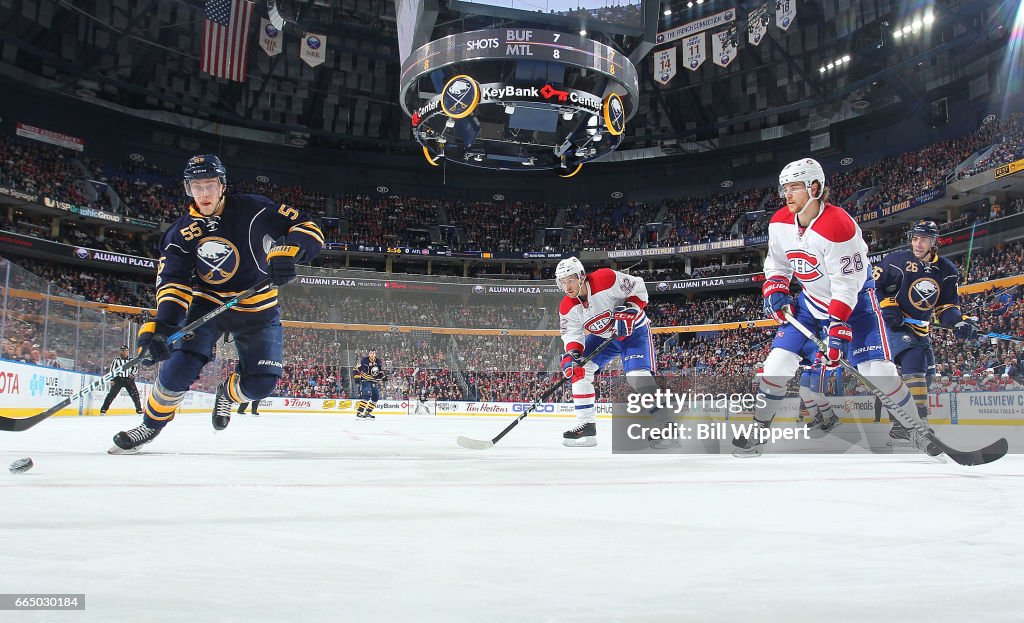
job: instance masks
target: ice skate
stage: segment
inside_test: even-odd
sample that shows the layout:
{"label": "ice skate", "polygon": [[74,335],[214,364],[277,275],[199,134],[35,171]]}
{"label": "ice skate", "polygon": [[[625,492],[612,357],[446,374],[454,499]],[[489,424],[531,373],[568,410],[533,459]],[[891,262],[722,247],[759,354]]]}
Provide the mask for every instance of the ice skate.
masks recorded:
{"label": "ice skate", "polygon": [[764,445],[765,441],[761,441],[761,437],[758,433],[760,430],[770,428],[771,422],[763,422],[754,418],[750,438],[741,435],[734,439],[732,443],[735,447],[733,451],[733,455],[740,458],[744,458],[756,456],[761,456],[761,450],[759,446]]}
{"label": "ice skate", "polygon": [[160,433],[160,429],[150,428],[144,423],[136,427],[127,431],[122,431],[115,435],[113,439],[115,446],[108,450],[108,454],[133,454],[139,451],[142,445],[149,443]]}
{"label": "ice skate", "polygon": [[212,424],[214,429],[218,431],[226,429],[230,423],[232,402],[227,394],[226,386],[227,380],[218,386],[212,413]]}
{"label": "ice skate", "polygon": [[563,433],[563,445],[570,447],[591,447],[597,445],[596,436],[596,425],[591,422],[587,423],[580,423],[575,427]]}
{"label": "ice skate", "polygon": [[910,432],[907,428],[897,421],[893,420],[889,433],[889,440],[886,445],[892,447],[908,447],[911,445]]}

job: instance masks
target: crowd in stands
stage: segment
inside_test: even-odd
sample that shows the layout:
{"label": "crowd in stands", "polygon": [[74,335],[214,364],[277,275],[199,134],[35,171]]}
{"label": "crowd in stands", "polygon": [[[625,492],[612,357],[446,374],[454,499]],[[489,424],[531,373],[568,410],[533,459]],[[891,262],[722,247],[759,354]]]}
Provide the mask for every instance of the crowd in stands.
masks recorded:
{"label": "crowd in stands", "polygon": [[[407,246],[411,247],[442,246],[452,250],[520,251],[612,249],[677,245],[764,234],[768,217],[778,203],[775,186],[693,197],[675,197],[649,203],[623,200],[601,206],[577,205],[560,207],[512,200],[460,202],[394,196],[336,195],[294,186],[281,186],[231,177],[230,186],[235,191],[264,193],[324,218],[324,232],[329,241],[377,247]],[[171,221],[185,211],[180,176],[140,162],[120,163],[102,161],[50,145],[16,137],[0,136],[0,185],[150,221]],[[974,154],[990,148],[989,153],[956,174],[962,179],[1024,157],[1024,114],[1015,113],[985,125],[970,134],[854,168],[829,172],[830,199],[856,214],[888,207],[940,186],[956,168]],[[105,237],[98,248],[149,255],[150,240]],[[75,239],[74,244],[96,245],[92,231],[60,231],[60,236]],[[557,239],[537,235],[537,229],[554,226],[559,217],[569,234]],[[871,187],[874,192],[858,197],[854,192]]]}

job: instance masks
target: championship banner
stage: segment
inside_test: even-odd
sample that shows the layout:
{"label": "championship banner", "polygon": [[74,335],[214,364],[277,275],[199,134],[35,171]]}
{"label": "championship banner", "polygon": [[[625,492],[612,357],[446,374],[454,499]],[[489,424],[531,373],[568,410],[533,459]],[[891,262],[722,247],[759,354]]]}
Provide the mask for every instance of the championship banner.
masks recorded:
{"label": "championship banner", "polygon": [[776,5],[776,23],[777,27],[785,31],[791,26],[796,17],[797,10],[796,5],[796,0],[777,0]]}
{"label": "championship banner", "polygon": [[706,47],[705,36],[702,32],[689,37],[683,41],[683,48],[684,64],[686,68],[692,71],[697,71],[706,59]]}
{"label": "championship banner", "polygon": [[282,34],[267,18],[261,18],[260,23],[260,33],[259,46],[264,50],[267,55],[272,57],[278,55],[283,51]]}
{"label": "championship banner", "polygon": [[653,69],[654,73],[654,79],[660,84],[665,85],[675,76],[677,71],[676,62],[676,50],[675,45],[671,47],[661,50],[655,52]]}
{"label": "championship banner", "polygon": [[659,32],[656,37],[656,44],[666,43],[685,38],[698,33],[724,25],[734,21],[736,17],[736,13],[734,7],[723,11],[682,25],[665,31]]}
{"label": "championship banner", "polygon": [[734,26],[727,30],[712,34],[713,62],[722,67],[726,67],[735,59],[737,51],[737,28]]}
{"label": "championship banner", "polygon": [[768,19],[768,5],[764,4],[751,12],[748,17],[748,42],[755,46],[759,46],[767,31]]}
{"label": "championship banner", "polygon": [[320,34],[308,33],[303,37],[300,49],[300,57],[309,67],[315,67],[323,63],[326,59],[326,51],[327,37]]}
{"label": "championship banner", "polygon": [[22,137],[42,142],[80,152],[84,151],[84,141],[79,138],[17,122],[16,125],[16,135]]}

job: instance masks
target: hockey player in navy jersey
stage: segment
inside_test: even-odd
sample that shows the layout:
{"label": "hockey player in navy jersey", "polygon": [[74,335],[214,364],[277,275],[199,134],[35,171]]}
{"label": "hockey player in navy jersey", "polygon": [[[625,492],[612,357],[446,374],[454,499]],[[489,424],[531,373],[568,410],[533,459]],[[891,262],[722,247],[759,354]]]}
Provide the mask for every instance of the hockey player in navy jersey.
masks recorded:
{"label": "hockey player in navy jersey", "polygon": [[[932,221],[923,220],[913,226],[908,235],[909,248],[888,254],[872,269],[877,290],[883,298],[880,303],[890,345],[893,360],[898,366],[914,398],[919,416],[927,423],[928,410],[927,401],[928,385],[935,373],[934,358],[930,338],[930,327],[933,315],[943,327],[952,328],[958,338],[969,339],[975,336],[978,328],[974,321],[962,313],[959,305],[958,288],[958,269],[952,261],[938,255],[938,226]],[[894,445],[910,443],[910,432],[893,418],[890,436]]]}
{"label": "hockey player in navy jersey", "polygon": [[[785,317],[787,312],[813,332],[825,334],[826,351],[821,354],[821,362],[828,368],[838,367],[840,358],[846,358],[903,408],[911,406],[912,398],[893,363],[871,277],[867,246],[858,225],[842,208],[827,203],[828,195],[823,168],[816,160],[806,158],[789,163],[780,173],[779,194],[786,204],[773,215],[769,225],[769,247],[764,266],[765,282],[763,286],[766,313],[781,325],[764,365],[764,372],[759,384],[764,406],[755,410],[752,435],[734,439],[737,456],[756,455],[764,437],[759,430],[770,427],[786,393],[786,385],[799,367],[802,352],[808,341]],[[804,286],[796,299],[789,293],[793,276]],[[931,453],[938,450],[921,438],[914,442]]]}
{"label": "hockey player in navy jersey", "polygon": [[375,349],[369,349],[367,356],[362,358],[358,367],[354,370],[353,375],[355,379],[359,384],[360,399],[357,403],[356,417],[360,419],[369,420],[375,419],[373,412],[380,397],[380,385],[388,379],[382,363],[378,357]]}
{"label": "hockey player in navy jersey", "polygon": [[[156,287],[157,318],[141,327],[138,338],[139,353],[147,355],[144,363],[164,362],[144,410],[143,424],[115,435],[113,453],[130,453],[154,439],[175,414],[179,404],[212,356],[215,343],[225,331],[233,335],[239,359],[238,369],[218,386],[212,417],[213,428],[221,430],[229,424],[232,403],[251,402],[269,396],[282,374],[282,329],[277,298],[278,287],[295,279],[295,262],[313,260],[323,247],[323,235],[311,216],[261,195],[227,193],[227,171],[217,156],[209,154],[190,157],[183,173],[185,193],[193,199],[187,213],[172,224],[161,238]],[[269,277],[273,284],[203,325],[175,345],[167,344],[167,338],[185,323],[194,320]]]}

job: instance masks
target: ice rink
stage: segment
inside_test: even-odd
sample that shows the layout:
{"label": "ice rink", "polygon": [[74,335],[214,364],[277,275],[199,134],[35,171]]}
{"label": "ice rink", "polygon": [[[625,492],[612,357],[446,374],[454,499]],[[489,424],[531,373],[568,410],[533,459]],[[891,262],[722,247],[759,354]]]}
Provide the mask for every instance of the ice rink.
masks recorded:
{"label": "ice rink", "polygon": [[388,416],[366,423],[342,415],[235,416],[229,430],[215,434],[206,416],[181,416],[138,456],[107,456],[113,433],[137,423],[134,417],[53,418],[24,433],[0,433],[2,464],[27,455],[37,463],[27,474],[0,474],[0,524],[2,531],[0,593],[85,593],[85,612],[4,612],[2,621],[275,621],[446,622],[461,621],[796,622],[893,621],[1020,622],[1024,584],[1024,459],[1013,454],[984,467],[939,464],[915,455],[778,456],[739,460],[730,456],[612,455],[607,434],[596,448],[563,448],[559,436],[570,420],[529,418],[490,451],[465,450],[454,443],[459,434],[489,439],[510,421],[509,417],[463,418]]}

